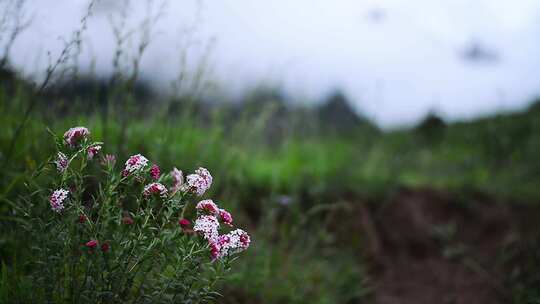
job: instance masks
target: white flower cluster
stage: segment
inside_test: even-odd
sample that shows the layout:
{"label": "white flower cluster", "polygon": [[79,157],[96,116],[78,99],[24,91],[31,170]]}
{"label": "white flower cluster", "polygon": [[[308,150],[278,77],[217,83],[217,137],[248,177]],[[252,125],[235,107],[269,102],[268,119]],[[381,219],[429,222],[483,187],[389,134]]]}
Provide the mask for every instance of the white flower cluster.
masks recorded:
{"label": "white flower cluster", "polygon": [[219,235],[218,231],[219,225],[218,219],[214,216],[210,215],[202,215],[197,218],[194,226],[193,230],[203,235],[203,237],[209,241],[209,242],[213,242],[217,240]]}
{"label": "white flower cluster", "polygon": [[196,210],[200,213],[206,214],[213,215],[217,217],[224,223],[230,226],[232,226],[233,219],[231,214],[227,211],[224,209],[220,209],[217,204],[212,201],[211,199],[206,199],[208,200],[203,200],[199,202],[196,206]]}
{"label": "white flower cluster", "polygon": [[[192,230],[202,236],[207,242],[214,260],[242,251],[248,248],[250,244],[250,237],[244,230],[237,229],[225,234],[220,234],[220,222],[232,227],[233,217],[227,210],[221,209],[211,198],[199,202],[196,206],[197,218]],[[207,169],[200,167],[192,174],[188,175],[185,180],[182,172],[175,167],[165,179],[160,178],[161,173],[158,165],[154,164],[149,171],[151,178],[155,181],[145,185],[142,193],[145,198],[158,197],[165,199],[171,194],[171,198],[180,190],[184,199],[184,194],[191,193],[201,197],[212,186],[213,178]],[[149,165],[149,160],[140,153],[129,157],[122,172],[122,176],[126,177],[134,173],[137,180],[142,183],[146,180],[144,174],[139,174]],[[81,143],[85,143],[90,132],[86,127],[74,127],[65,132],[64,137],[65,143],[71,147],[79,147]],[[49,200],[52,209],[59,213],[65,208],[64,203],[69,194],[69,190],[59,189],[52,193]],[[59,151],[55,163],[58,171],[64,172],[69,164],[69,158]],[[98,154],[102,147],[97,142],[87,146],[86,155],[87,159],[91,160]],[[113,155],[104,155],[102,161],[104,165],[113,167],[116,160]],[[190,222],[186,219],[180,219],[179,224],[187,233]],[[173,181],[169,189],[159,181],[165,180],[170,177]],[[93,248],[97,245],[97,240],[92,240],[86,245]],[[123,222],[128,225],[133,224],[133,220],[129,217]]]}
{"label": "white flower cluster", "polygon": [[241,229],[237,229],[224,235],[220,235],[216,240],[210,242],[210,247],[212,256],[214,259],[218,259],[228,255],[238,253],[243,251],[248,248],[251,241],[249,236],[246,232]]}
{"label": "white flower cluster", "polygon": [[208,200],[203,200],[199,202],[196,206],[197,211],[200,212],[205,212],[211,215],[215,215],[214,216],[218,215],[219,211],[219,207],[210,199],[206,199]]}
{"label": "white flower cluster", "polygon": [[231,231],[228,235],[230,238],[230,248],[237,250],[242,251],[248,248],[251,242],[250,237],[244,230],[240,229],[238,229]]}
{"label": "white flower cluster", "polygon": [[87,156],[88,160],[92,160],[94,157],[101,149],[102,148],[101,145],[96,145],[89,147],[87,150]]}
{"label": "white flower cluster", "polygon": [[56,164],[57,170],[61,173],[62,173],[67,169],[68,165],[68,160],[67,156],[63,153],[62,152],[58,152],[56,160],[53,162]]}
{"label": "white flower cluster", "polygon": [[160,183],[155,182],[150,184],[149,184],[144,187],[143,194],[145,197],[149,197],[153,195],[157,195],[161,197],[162,198],[166,198],[167,196],[167,189],[164,185]]}
{"label": "white flower cluster", "polygon": [[75,147],[79,144],[81,140],[87,137],[90,133],[90,131],[85,127],[77,126],[79,127],[74,127],[69,129],[69,130],[64,133],[64,139],[65,143],[71,147]]}
{"label": "white flower cluster", "polygon": [[146,167],[148,163],[148,159],[142,155],[141,154],[137,154],[132,156],[127,160],[125,164],[125,168],[123,171],[123,176],[126,176],[137,171],[141,170],[145,167]]}
{"label": "white flower cluster", "polygon": [[211,186],[213,179],[208,170],[203,167],[196,169],[195,174],[191,174],[187,176],[188,190],[192,192],[197,194],[198,196],[202,196]]}
{"label": "white flower cluster", "polygon": [[55,211],[59,213],[60,212],[64,209],[64,201],[67,197],[69,193],[69,191],[64,189],[58,189],[53,192],[50,198],[50,202],[51,208]]}
{"label": "white flower cluster", "polygon": [[213,259],[219,259],[230,254],[238,253],[248,248],[250,243],[250,237],[245,231],[238,229],[232,231],[227,234],[219,235],[219,220],[232,227],[232,217],[230,213],[223,209],[220,209],[216,203],[209,199],[200,201],[196,207],[199,216],[196,221],[194,230],[202,234],[204,238],[208,240],[211,254]]}

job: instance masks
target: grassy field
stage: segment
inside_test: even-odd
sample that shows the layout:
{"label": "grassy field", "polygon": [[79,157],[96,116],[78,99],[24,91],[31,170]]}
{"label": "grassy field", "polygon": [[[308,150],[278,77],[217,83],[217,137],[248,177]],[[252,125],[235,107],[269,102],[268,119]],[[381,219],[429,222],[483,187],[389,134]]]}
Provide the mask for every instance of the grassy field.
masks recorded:
{"label": "grassy field", "polygon": [[[17,283],[17,274],[24,274],[27,244],[17,227],[17,215],[11,206],[17,202],[32,174],[55,151],[46,128],[59,134],[76,125],[88,126],[94,138],[106,141],[105,152],[116,154],[121,164],[130,154],[141,153],[159,162],[166,171],[176,165],[191,170],[202,164],[213,173],[215,184],[211,194],[222,198],[221,204],[236,213],[237,220],[253,232],[253,245],[234,266],[232,275],[221,285],[224,303],[363,303],[372,299],[375,286],[369,270],[373,265],[368,253],[369,245],[362,229],[355,228],[358,205],[382,205],[404,188],[442,190],[467,203],[480,192],[494,202],[517,202],[528,205],[536,205],[540,198],[540,136],[540,109],[537,105],[526,111],[449,124],[428,118],[419,126],[405,130],[383,132],[365,122],[346,129],[335,129],[332,122],[317,120],[314,110],[307,108],[288,108],[271,100],[258,100],[260,107],[247,104],[240,110],[225,106],[213,106],[203,111],[194,102],[176,103],[167,101],[140,103],[133,100],[117,104],[111,99],[106,107],[81,99],[42,94],[35,97],[24,82],[16,85],[0,86],[0,199],[0,256],[3,274],[0,286],[0,299],[8,299],[13,293],[24,292],[24,282]],[[514,299],[516,303],[534,296],[535,276],[521,280],[520,296]],[[24,119],[24,111],[36,100],[36,105],[14,142],[16,130]],[[285,117],[285,127],[277,129],[276,117]],[[172,105],[182,110],[172,112]]]}

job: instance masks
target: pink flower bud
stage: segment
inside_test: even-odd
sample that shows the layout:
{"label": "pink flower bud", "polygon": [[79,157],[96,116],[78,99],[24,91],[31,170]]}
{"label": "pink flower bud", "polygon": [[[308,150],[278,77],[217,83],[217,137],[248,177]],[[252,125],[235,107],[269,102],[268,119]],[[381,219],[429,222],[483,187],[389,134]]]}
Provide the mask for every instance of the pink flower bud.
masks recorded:
{"label": "pink flower bud", "polygon": [[189,220],[187,219],[183,218],[181,219],[180,219],[178,223],[179,223],[180,226],[184,229],[189,228],[189,227],[191,224]]}
{"label": "pink flower bud", "polygon": [[221,218],[222,222],[232,227],[233,225],[232,226],[233,219],[231,214],[225,210],[224,209],[220,209],[219,212],[220,220]]}
{"label": "pink flower bud", "polygon": [[87,245],[85,246],[91,249],[93,249],[97,246],[98,242],[97,240],[92,240],[88,241],[85,245]]}
{"label": "pink flower bud", "polygon": [[101,164],[104,166],[109,166],[113,167],[114,166],[116,162],[116,158],[114,155],[110,154],[107,154],[101,158]]}
{"label": "pink flower bud", "polygon": [[213,260],[215,260],[219,258],[220,257],[221,249],[220,244],[219,246],[218,242],[209,242],[210,250],[211,255]]}
{"label": "pink flower bud", "polygon": [[171,176],[173,180],[173,184],[170,190],[172,193],[173,196],[177,191],[181,189],[184,183],[183,173],[175,167],[170,173]]}
{"label": "pink flower bud", "polygon": [[160,169],[158,165],[154,164],[153,164],[150,170],[150,174],[151,176],[154,180],[158,180],[160,176]]}
{"label": "pink flower bud", "polygon": [[122,222],[123,224],[128,225],[132,225],[134,222],[132,218],[128,216],[124,217],[123,216]]}
{"label": "pink flower bud", "polygon": [[106,242],[102,244],[101,247],[102,252],[108,252],[110,248],[110,245]]}

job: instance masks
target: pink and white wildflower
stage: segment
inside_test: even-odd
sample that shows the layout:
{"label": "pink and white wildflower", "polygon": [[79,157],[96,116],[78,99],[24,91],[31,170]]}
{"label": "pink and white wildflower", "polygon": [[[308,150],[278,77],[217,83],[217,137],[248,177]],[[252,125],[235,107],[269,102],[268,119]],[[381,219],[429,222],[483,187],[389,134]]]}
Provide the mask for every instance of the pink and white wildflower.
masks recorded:
{"label": "pink and white wildflower", "polygon": [[154,180],[158,180],[160,176],[160,169],[158,165],[154,164],[153,164],[150,170],[150,175]]}
{"label": "pink and white wildflower", "polygon": [[199,202],[196,206],[197,211],[216,216],[219,215],[219,210],[220,210],[216,204],[210,199],[206,199],[208,200],[203,200]]}
{"label": "pink and white wildflower", "polygon": [[69,163],[68,160],[67,156],[63,153],[62,152],[58,152],[56,160],[54,162],[56,165],[58,172],[63,173],[67,168]]}
{"label": "pink and white wildflower", "polygon": [[162,198],[166,198],[167,196],[168,191],[164,185],[160,183],[155,182],[147,185],[144,188],[143,195],[148,198],[148,197],[156,195]]}
{"label": "pink and white wildflower", "polygon": [[125,164],[125,168],[122,173],[123,176],[127,176],[133,173],[141,170],[145,167],[146,167],[148,163],[148,159],[142,155],[141,154],[137,154],[132,156],[127,160]]}
{"label": "pink and white wildflower", "polygon": [[52,210],[59,213],[64,209],[64,201],[67,197],[69,193],[69,191],[64,189],[58,189],[53,192],[49,200]]}
{"label": "pink and white wildflower", "polygon": [[204,168],[200,167],[195,172],[195,174],[191,174],[187,176],[188,191],[195,193],[199,196],[202,196],[210,187],[212,183],[213,179],[208,170]]}
{"label": "pink and white wildflower", "polygon": [[246,250],[249,246],[251,242],[250,237],[244,230],[240,229],[237,229],[232,231],[227,234],[229,236],[230,240],[230,245],[229,249],[235,252],[235,253],[240,252]]}
{"label": "pink and white wildflower", "polygon": [[102,148],[101,145],[96,145],[89,147],[87,150],[87,158],[88,160],[92,160],[94,157],[101,149]]}
{"label": "pink and white wildflower", "polygon": [[78,126],[79,127],[74,127],[69,129],[69,130],[64,133],[64,139],[65,143],[71,147],[75,147],[81,143],[81,141],[85,139],[90,133],[90,132],[86,127]]}
{"label": "pink and white wildflower", "polygon": [[219,209],[219,217],[223,223],[227,224],[227,225],[232,227],[233,226],[232,224],[233,220],[232,216],[229,212],[224,209]]}
{"label": "pink and white wildflower", "polygon": [[179,190],[180,190],[184,182],[183,173],[175,167],[174,167],[170,174],[173,180],[173,184],[171,188],[171,192],[174,193],[175,193]]}
{"label": "pink and white wildflower", "polygon": [[221,235],[216,239],[214,240],[209,242],[210,249],[213,260],[219,259],[222,258],[228,254],[231,244],[231,240],[229,236],[230,235]]}
{"label": "pink and white wildflower", "polygon": [[219,225],[218,219],[214,216],[210,215],[202,215],[196,219],[195,224],[193,230],[203,235],[204,238],[210,241],[216,241],[219,235],[218,231]]}
{"label": "pink and white wildflower", "polygon": [[223,256],[221,247],[217,241],[210,241],[209,244],[210,249],[210,253],[212,257],[212,260],[216,260],[222,257]]}
{"label": "pink and white wildflower", "polygon": [[210,240],[209,243],[211,255],[214,260],[222,258],[230,254],[238,253],[244,251],[249,247],[250,243],[250,237],[244,230],[238,229],[227,234],[218,236],[218,239]]}

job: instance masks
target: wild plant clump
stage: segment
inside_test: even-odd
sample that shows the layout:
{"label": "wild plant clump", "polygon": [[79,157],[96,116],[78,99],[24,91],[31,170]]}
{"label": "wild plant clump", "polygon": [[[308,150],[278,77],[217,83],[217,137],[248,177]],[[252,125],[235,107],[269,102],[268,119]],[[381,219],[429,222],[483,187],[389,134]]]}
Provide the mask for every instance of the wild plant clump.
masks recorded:
{"label": "wild plant clump", "polygon": [[[125,163],[125,167],[118,171],[115,156],[102,153],[103,142],[92,142],[88,128],[76,127],[68,130],[61,139],[56,137],[57,151],[49,166],[43,166],[35,176],[47,176],[48,189],[39,188],[26,199],[26,204],[22,210],[26,220],[24,226],[32,240],[33,259],[29,264],[32,302],[75,303],[87,302],[156,303],[191,303],[210,302],[218,296],[214,289],[217,281],[225,275],[234,256],[250,246],[250,237],[244,230],[234,228],[232,215],[208,198],[196,204],[192,201],[205,194],[212,184],[213,179],[208,169],[200,168],[185,178],[182,172],[175,167],[169,174],[162,174],[159,167],[140,154],[132,155]],[[220,230],[221,223],[231,232],[226,233]],[[50,177],[45,174],[48,168],[54,172]]]}

